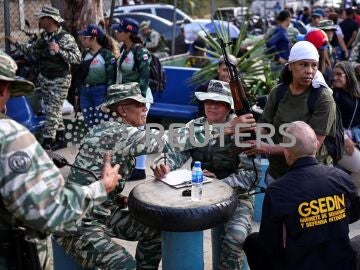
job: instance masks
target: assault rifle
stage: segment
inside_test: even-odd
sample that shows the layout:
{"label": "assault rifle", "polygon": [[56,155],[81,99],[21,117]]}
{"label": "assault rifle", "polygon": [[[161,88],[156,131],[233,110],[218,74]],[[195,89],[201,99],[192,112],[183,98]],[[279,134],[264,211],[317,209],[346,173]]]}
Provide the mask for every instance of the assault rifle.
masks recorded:
{"label": "assault rifle", "polygon": [[224,62],[227,66],[230,79],[229,83],[234,103],[234,107],[235,113],[237,116],[251,112],[249,103],[246,97],[246,95],[243,84],[240,78],[239,78],[237,69],[236,65],[230,62],[226,51],[226,47],[232,42],[226,43],[224,43],[223,39],[219,37],[220,43],[224,58]]}

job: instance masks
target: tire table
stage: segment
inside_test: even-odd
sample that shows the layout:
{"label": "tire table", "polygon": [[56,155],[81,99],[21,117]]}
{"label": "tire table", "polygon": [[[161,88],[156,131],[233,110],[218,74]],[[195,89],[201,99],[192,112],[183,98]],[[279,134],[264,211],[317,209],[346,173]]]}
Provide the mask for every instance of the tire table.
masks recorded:
{"label": "tire table", "polygon": [[135,219],[144,224],[162,231],[162,266],[164,270],[182,269],[191,270],[199,270],[204,268],[203,253],[203,230],[215,227],[220,224],[226,222],[233,214],[235,210],[237,202],[237,195],[231,187],[217,179],[203,185],[203,195],[201,201],[191,201],[192,198],[181,196],[185,188],[176,189],[158,180],[149,180],[138,185],[129,193],[129,208],[130,212]]}

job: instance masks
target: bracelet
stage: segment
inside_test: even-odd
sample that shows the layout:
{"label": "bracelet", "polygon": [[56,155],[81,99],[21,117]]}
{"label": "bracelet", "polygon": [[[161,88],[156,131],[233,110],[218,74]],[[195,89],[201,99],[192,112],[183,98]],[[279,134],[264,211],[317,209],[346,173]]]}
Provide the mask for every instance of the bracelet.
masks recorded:
{"label": "bracelet", "polygon": [[268,152],[268,156],[272,155],[271,154],[271,145],[269,143]]}

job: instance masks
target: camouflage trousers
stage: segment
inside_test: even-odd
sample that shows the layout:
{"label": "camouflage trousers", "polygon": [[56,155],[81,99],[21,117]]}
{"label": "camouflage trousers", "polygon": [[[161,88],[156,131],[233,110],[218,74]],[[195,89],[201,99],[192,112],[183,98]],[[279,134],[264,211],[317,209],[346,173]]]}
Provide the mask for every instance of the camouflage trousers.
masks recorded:
{"label": "camouflage trousers", "polygon": [[49,79],[39,74],[38,79],[38,83],[41,88],[41,92],[44,103],[45,117],[45,121],[42,133],[43,138],[51,138],[55,139],[57,129],[58,130],[63,130],[65,129],[62,116],[62,109],[63,103],[67,96],[68,91],[71,83],[71,74],[64,77],[52,79]]}
{"label": "camouflage trousers", "polygon": [[[77,236],[66,236],[57,238],[57,240],[66,250],[82,267],[89,268],[97,267],[103,270],[124,269],[157,269],[161,258],[161,238],[160,232],[150,228],[134,220],[127,211],[118,210],[113,216],[109,227],[105,228],[100,226],[82,227],[81,235]],[[116,238],[132,241],[138,241],[135,258],[136,262],[131,254],[123,247]]]}
{"label": "camouflage trousers", "polygon": [[252,223],[252,219],[254,212],[254,202],[252,197],[248,199],[238,199],[238,204],[235,211],[233,216],[224,224],[224,230],[225,232],[221,240],[221,249],[220,260],[218,268],[220,270],[241,270],[242,264],[244,258],[243,245],[247,236],[250,234],[251,230]]}

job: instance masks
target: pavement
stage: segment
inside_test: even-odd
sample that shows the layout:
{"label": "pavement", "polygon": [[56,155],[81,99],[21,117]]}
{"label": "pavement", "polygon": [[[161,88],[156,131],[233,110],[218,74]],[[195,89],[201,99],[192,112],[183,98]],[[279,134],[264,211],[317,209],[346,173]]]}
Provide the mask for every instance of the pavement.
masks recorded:
{"label": "pavement", "polygon": [[[209,230],[204,231],[204,270],[212,270],[212,257],[211,234]],[[153,177],[153,171],[149,168],[157,154],[148,155],[147,161],[146,172],[147,178],[144,180],[135,181],[127,182],[124,190],[122,194],[128,195],[133,188],[137,185],[147,180],[151,180]],[[58,153],[62,155],[71,163],[73,162],[77,153],[77,149],[74,147],[70,148],[67,148],[56,151]],[[126,241],[119,239],[117,241],[123,246],[134,256],[137,242]],[[350,224],[350,231],[349,236],[353,237],[360,234],[360,221]],[[254,233],[259,230],[259,222],[253,221],[253,225],[252,229]],[[62,170],[62,174],[66,177],[70,168],[65,167],[60,170]],[[182,167],[190,168],[190,160]],[[162,269],[161,264],[159,269]]]}

